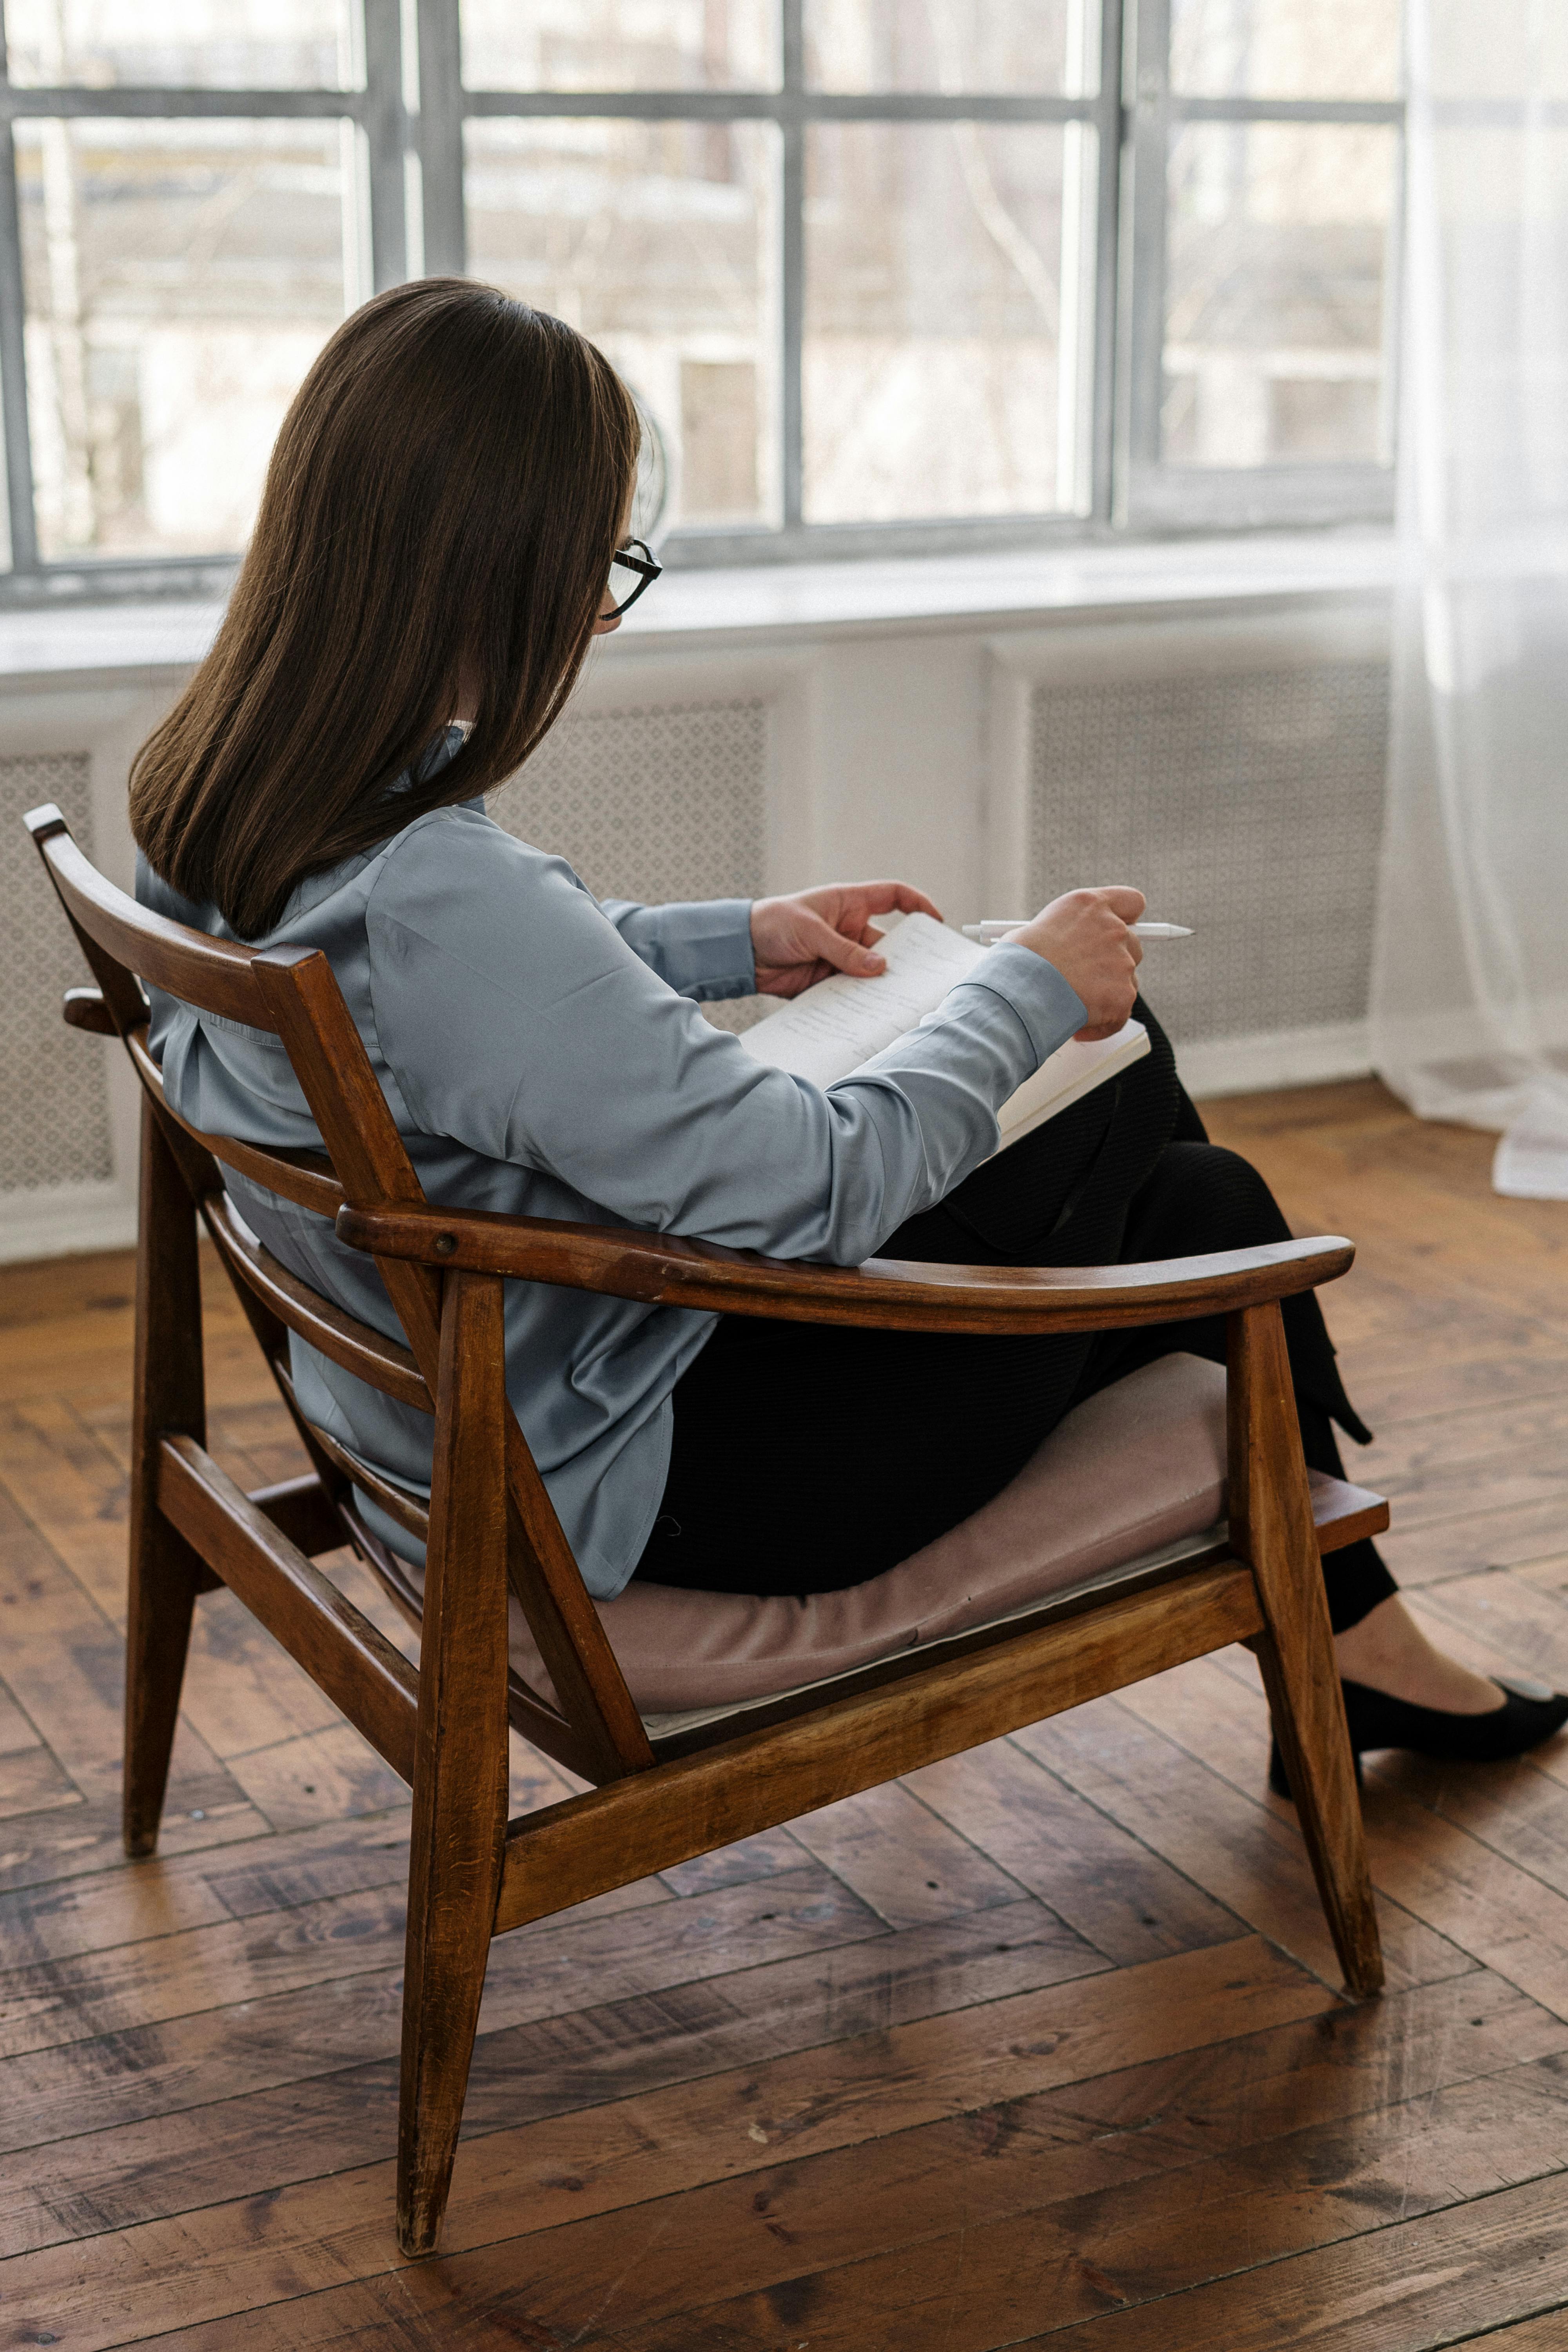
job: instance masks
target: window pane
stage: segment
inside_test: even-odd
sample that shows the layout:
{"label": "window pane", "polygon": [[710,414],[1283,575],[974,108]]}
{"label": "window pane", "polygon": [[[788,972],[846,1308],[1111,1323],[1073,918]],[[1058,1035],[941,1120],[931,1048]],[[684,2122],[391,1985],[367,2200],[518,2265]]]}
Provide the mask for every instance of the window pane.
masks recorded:
{"label": "window pane", "polygon": [[4,0],[10,76],[16,83],[53,85],[81,81],[96,86],[142,84],[205,87],[348,87],[363,83],[357,37],[360,0]]}
{"label": "window pane", "polygon": [[563,90],[638,89],[773,88],[777,86],[776,0],[462,0],[463,75],[467,87]]}
{"label": "window pane", "polygon": [[1173,142],[1163,404],[1163,455],[1173,461],[1226,467],[1315,460],[1373,460],[1383,455],[1384,260],[1396,160],[1396,135],[1392,130],[1319,125],[1200,123],[1186,126]]}
{"label": "window pane", "polygon": [[1084,58],[1097,61],[1098,30],[1086,41],[1087,17],[1099,17],[1095,0],[805,0],[806,73],[810,86],[834,91],[915,91],[1059,94],[1068,87],[1079,95],[1094,85],[1083,78]]}
{"label": "window pane", "polygon": [[1283,98],[1392,99],[1400,89],[1400,0],[1171,0],[1172,85],[1191,93]]}
{"label": "window pane", "polygon": [[695,524],[773,520],[778,471],[778,399],[775,352],[778,138],[772,125],[588,121],[471,121],[467,127],[466,189],[470,269],[542,309],[564,318],[600,345],[644,401],[672,450],[671,520]]}
{"label": "window pane", "polygon": [[1061,348],[1064,145],[1090,140],[1081,128],[998,127],[964,124],[816,126],[808,131],[804,391],[805,515],[814,522],[1047,510],[1058,503],[1058,357]]}
{"label": "window pane", "polygon": [[24,248],[29,406],[41,551],[49,559],[80,553],[215,553],[241,548],[250,530],[270,449],[286,408],[321,344],[344,314],[344,133],[331,121],[20,121],[16,128]]}

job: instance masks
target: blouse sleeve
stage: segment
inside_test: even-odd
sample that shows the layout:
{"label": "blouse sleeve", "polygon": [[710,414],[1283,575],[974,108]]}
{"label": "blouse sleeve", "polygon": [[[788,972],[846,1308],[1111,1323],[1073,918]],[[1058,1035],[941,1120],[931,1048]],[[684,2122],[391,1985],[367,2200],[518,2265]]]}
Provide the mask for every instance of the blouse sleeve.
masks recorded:
{"label": "blouse sleeve", "polygon": [[743,898],[650,906],[618,900],[600,901],[604,913],[637,956],[679,994],[696,1001],[712,1001],[751,994],[757,989],[750,921],[752,901]]}
{"label": "blouse sleeve", "polygon": [[463,811],[442,810],[411,826],[385,860],[366,907],[376,1039],[417,1125],[493,1158],[550,1172],[596,1209],[632,1224],[799,1258],[858,1263],[906,1218],[932,1204],[997,1147],[996,1108],[1086,1018],[1081,1003],[1055,969],[1024,948],[997,948],[984,960],[985,981],[964,981],[923,1024],[854,1076],[826,1089],[752,1060],[736,1038],[717,1029],[645,959],[564,866]]}

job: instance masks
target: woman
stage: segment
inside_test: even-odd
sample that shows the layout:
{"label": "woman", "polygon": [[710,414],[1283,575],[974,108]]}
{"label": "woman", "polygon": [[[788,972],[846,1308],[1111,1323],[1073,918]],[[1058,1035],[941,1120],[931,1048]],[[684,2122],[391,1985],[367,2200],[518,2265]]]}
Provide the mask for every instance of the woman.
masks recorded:
{"label": "woman", "polygon": [[[996,950],[921,1029],[827,1093],[754,1061],[698,1012],[700,999],[799,992],[827,971],[877,971],[875,917],[932,906],[907,884],[878,883],[771,899],[657,908],[596,903],[563,861],[515,841],[485,818],[481,796],[531,753],[565,704],[593,636],[611,629],[639,435],[630,398],[601,354],[567,327],[480,286],[428,279],[384,294],[352,317],[321,352],[281,429],[253,542],[212,652],[135,762],[131,798],[143,902],[217,936],[321,947],[329,954],[413,1161],[431,1198],[483,1209],[649,1227],[788,1256],[855,1263],[872,1254],[1025,1265],[1166,1256],[1282,1237],[1286,1226],[1247,1163],[1207,1144],[1153,1015],[1147,1059],[994,1160],[995,1108],[1068,1035],[1111,1033],[1135,1005],[1137,891],[1072,891]],[[636,1573],[699,1588],[800,1591],[859,1581],[918,1549],[994,1494],[1076,1400],[1170,1348],[1222,1349],[1208,1325],[1084,1338],[943,1339],[769,1325],[516,1284],[507,1293],[507,1385],[591,1591],[609,1598]],[[1555,1729],[1568,1705],[1507,1693],[1431,1650],[1406,1614],[1372,1545],[1330,1560],[1330,1599],[1357,1740],[1458,1754],[1510,1754]],[[320,1142],[278,1041],[156,997],[152,1036],[172,1104],[195,1126],[286,1147]],[[300,1404],[361,1458],[427,1492],[431,1424],[293,1342]],[[397,1328],[373,1265],[321,1221],[230,1173],[227,1182],[261,1240],[300,1276],[388,1335]],[[1361,1436],[1313,1299],[1285,1310],[1309,1460],[1338,1471],[1332,1420]]]}

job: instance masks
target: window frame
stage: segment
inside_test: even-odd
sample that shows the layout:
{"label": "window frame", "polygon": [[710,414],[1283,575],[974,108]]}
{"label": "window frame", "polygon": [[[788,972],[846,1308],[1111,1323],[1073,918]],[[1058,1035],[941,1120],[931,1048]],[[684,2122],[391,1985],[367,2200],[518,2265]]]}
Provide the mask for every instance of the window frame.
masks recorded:
{"label": "window frame", "polygon": [[26,305],[15,126],[26,120],[324,120],[355,126],[359,184],[356,194],[366,214],[372,291],[397,283],[408,274],[407,152],[411,123],[403,63],[405,20],[418,0],[356,0],[364,80],[358,88],[160,85],[15,84],[10,79],[4,0],[0,0],[0,415],[12,562],[0,575],[0,605],[222,593],[237,569],[237,551],[216,551],[209,556],[41,559],[38,550],[25,347]]}
{"label": "window frame", "polygon": [[[772,123],[780,132],[782,163],[780,523],[731,528],[683,527],[670,532],[661,551],[671,566],[947,551],[961,547],[1034,544],[1047,537],[1079,537],[1087,525],[1110,521],[1111,503],[1117,209],[1121,121],[1120,57],[1122,0],[1101,0],[1098,93],[1087,96],[826,92],[808,88],[805,62],[804,0],[781,0],[780,80],[774,89],[543,92],[464,89],[464,120],[574,118]],[[809,523],[803,517],[803,425],[801,380],[805,268],[804,222],[805,133],[814,123],[935,124],[952,121],[1052,127],[1080,121],[1096,132],[1097,190],[1093,347],[1084,510],[858,524]],[[448,257],[442,266],[463,266],[461,197],[448,176],[442,184],[444,203],[433,223],[430,180],[426,180],[426,250]],[[458,0],[419,0],[422,19],[447,18],[441,69],[450,76],[458,57]]]}
{"label": "window frame", "polygon": [[1386,460],[1226,468],[1173,464],[1161,449],[1170,154],[1174,135],[1188,122],[1387,125],[1395,134],[1395,165],[1384,256],[1382,357],[1384,412],[1396,413],[1405,142],[1405,100],[1331,100],[1200,96],[1174,91],[1170,72],[1171,0],[1131,0],[1122,75],[1126,220],[1114,520],[1130,530],[1213,530],[1392,520],[1394,509],[1394,436],[1390,429]]}
{"label": "window frame", "polygon": [[[1208,121],[1393,124],[1399,137],[1402,185],[1404,102],[1194,98],[1172,91],[1169,68],[1170,0],[1100,0],[1098,87],[1090,96],[826,92],[806,87],[803,0],[780,0],[780,76],[776,89],[534,91],[463,86],[459,0],[360,0],[364,84],[348,89],[75,84],[49,87],[11,83],[0,0],[0,430],[11,524],[12,567],[0,574],[0,605],[224,592],[238,556],[41,559],[38,551],[25,355],[26,312],[14,125],[27,119],[326,119],[353,124],[373,291],[416,274],[465,274],[464,127],[470,120],[581,118],[774,124],[782,153],[780,524],[673,529],[659,551],[668,568],[952,553],[1175,532],[1385,520],[1394,510],[1392,464],[1283,466],[1237,469],[1170,465],[1160,455],[1168,159],[1172,136],[1185,121]],[[1078,510],[858,524],[810,523],[803,519],[801,361],[805,317],[805,169],[806,129],[813,124],[954,122],[1087,126],[1094,134],[1096,208],[1090,281],[1094,313],[1085,359],[1086,415]],[[1385,259],[1384,362],[1392,394],[1397,312],[1398,196]]]}

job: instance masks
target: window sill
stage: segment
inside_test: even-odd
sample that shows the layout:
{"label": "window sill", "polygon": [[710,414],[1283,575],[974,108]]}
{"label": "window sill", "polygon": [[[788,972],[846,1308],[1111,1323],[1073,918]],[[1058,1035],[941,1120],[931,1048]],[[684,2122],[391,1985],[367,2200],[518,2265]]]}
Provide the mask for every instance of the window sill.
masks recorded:
{"label": "window sill", "polygon": [[171,685],[184,678],[206,652],[223,613],[221,602],[151,598],[147,601],[0,611],[0,691],[10,693],[81,687]]}
{"label": "window sill", "polygon": [[[668,572],[628,616],[614,643],[621,656],[818,637],[1036,625],[1075,614],[1388,592],[1395,574],[1395,541],[1390,530],[1250,534],[1232,538],[1112,543],[943,556]],[[85,686],[174,684],[202,657],[222,614],[216,601],[149,600],[143,603],[0,613],[0,690],[12,693]]]}
{"label": "window sill", "polygon": [[1388,591],[1395,577],[1395,538],[1386,528],[1352,531],[1249,534],[1216,539],[1108,542],[955,555],[668,572],[627,617],[616,639],[623,650],[685,647],[719,641],[848,634],[901,633],[914,628],[1026,626],[1077,612]]}

